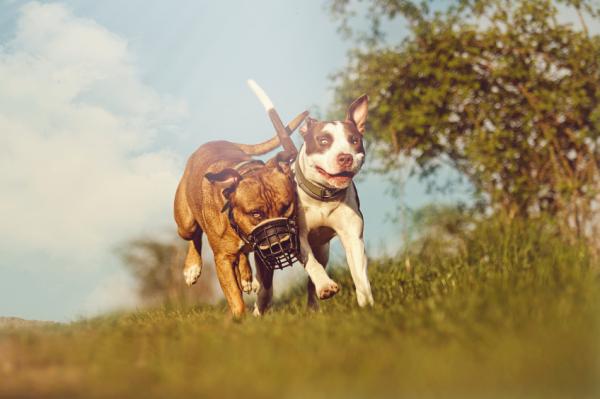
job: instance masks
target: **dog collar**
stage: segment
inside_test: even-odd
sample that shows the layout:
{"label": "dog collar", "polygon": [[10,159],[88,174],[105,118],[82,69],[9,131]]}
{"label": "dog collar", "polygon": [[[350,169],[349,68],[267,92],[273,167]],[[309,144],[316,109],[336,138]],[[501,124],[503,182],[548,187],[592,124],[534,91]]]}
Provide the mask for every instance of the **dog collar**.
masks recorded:
{"label": "dog collar", "polygon": [[323,201],[328,201],[338,199],[344,195],[347,189],[348,188],[337,189],[328,187],[312,182],[305,177],[298,163],[298,160],[296,159],[294,170],[295,179],[301,189],[311,197],[318,200]]}

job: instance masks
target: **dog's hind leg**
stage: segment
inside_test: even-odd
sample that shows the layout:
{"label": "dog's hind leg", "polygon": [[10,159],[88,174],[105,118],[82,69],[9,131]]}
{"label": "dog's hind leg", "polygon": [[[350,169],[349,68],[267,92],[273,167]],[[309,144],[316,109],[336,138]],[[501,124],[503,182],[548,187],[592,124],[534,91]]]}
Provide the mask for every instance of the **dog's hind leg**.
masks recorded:
{"label": "dog's hind leg", "polygon": [[200,228],[194,217],[186,198],[185,187],[185,176],[179,184],[176,193],[174,203],[174,216],[178,229],[178,233],[180,237],[186,240],[192,240],[196,231]]}
{"label": "dog's hind leg", "polygon": [[188,251],[184,263],[183,273],[185,282],[189,286],[193,285],[198,279],[201,273],[202,265],[201,252],[203,231],[196,221],[187,201],[185,193],[185,174],[184,177],[179,184],[176,192],[174,204],[174,215],[178,228],[178,235],[184,239],[189,241]]}
{"label": "dog's hind leg", "polygon": [[199,226],[198,226],[192,238],[189,242],[188,251],[184,264],[183,273],[186,284],[189,286],[194,285],[200,276],[202,268],[202,260],[201,256],[202,244],[202,238],[203,232]]}
{"label": "dog's hind leg", "polygon": [[[307,307],[312,310],[319,310],[319,304],[315,286],[311,279],[308,277],[307,288]],[[320,246],[313,248],[313,252],[316,259],[322,266],[326,269],[329,258],[329,254],[330,246],[328,242]]]}
{"label": "dog's hind leg", "polygon": [[262,261],[255,256],[256,272],[256,277],[259,284],[259,288],[257,294],[257,300],[253,311],[254,316],[259,316],[265,313],[271,305],[273,294],[273,270],[268,269],[262,262]]}

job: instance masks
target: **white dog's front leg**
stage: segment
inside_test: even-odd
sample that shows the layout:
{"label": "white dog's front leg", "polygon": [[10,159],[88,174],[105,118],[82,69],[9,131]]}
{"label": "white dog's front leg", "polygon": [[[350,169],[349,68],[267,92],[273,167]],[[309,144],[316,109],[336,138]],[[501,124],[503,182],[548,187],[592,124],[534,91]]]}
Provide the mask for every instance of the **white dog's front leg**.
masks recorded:
{"label": "white dog's front leg", "polygon": [[317,296],[321,299],[326,299],[331,297],[339,291],[338,285],[328,276],[323,266],[317,260],[309,244],[307,237],[301,235],[300,238],[301,260],[304,265],[305,269],[315,286]]}
{"label": "white dog's front leg", "polygon": [[360,307],[374,304],[371,288],[367,272],[367,257],[366,257],[364,241],[362,237],[362,219],[360,222],[360,230],[356,231],[355,229],[342,231],[338,232],[339,237],[345,250],[349,267],[354,284],[356,288],[357,300]]}

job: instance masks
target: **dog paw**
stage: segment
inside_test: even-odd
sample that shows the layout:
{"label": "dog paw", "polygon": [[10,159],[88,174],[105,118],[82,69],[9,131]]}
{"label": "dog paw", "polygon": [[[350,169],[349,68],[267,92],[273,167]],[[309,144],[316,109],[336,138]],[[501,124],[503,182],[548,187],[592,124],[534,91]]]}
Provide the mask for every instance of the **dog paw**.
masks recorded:
{"label": "dog paw", "polygon": [[370,292],[366,294],[363,293],[359,291],[356,292],[357,296],[357,300],[359,307],[364,307],[368,305],[373,306],[374,304],[374,300],[372,295]]}
{"label": "dog paw", "polygon": [[335,295],[339,290],[339,288],[337,284],[332,280],[331,280],[319,288],[318,287],[317,294],[320,300],[321,299],[327,299]]}
{"label": "dog paw", "polygon": [[184,278],[185,281],[187,285],[191,287],[194,283],[195,284],[200,276],[201,272],[201,267],[198,265],[192,265],[192,266],[185,268],[183,272]]}
{"label": "dog paw", "polygon": [[248,294],[252,292],[253,290],[254,285],[252,280],[246,280],[242,279],[241,282],[242,289],[244,293]]}
{"label": "dog paw", "polygon": [[255,279],[252,282],[252,292],[257,293],[259,291],[260,287],[260,283]]}
{"label": "dog paw", "polygon": [[261,317],[262,315],[259,309],[257,304],[255,303],[253,312],[253,316],[256,317]]}

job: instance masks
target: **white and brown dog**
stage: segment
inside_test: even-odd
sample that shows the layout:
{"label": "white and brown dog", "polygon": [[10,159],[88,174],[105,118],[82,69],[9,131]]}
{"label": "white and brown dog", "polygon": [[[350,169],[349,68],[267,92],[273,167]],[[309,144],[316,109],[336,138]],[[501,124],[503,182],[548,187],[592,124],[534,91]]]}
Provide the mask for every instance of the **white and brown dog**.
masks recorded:
{"label": "white and brown dog", "polygon": [[308,304],[312,307],[318,307],[317,299],[327,299],[338,292],[339,287],[328,275],[325,270],[329,257],[330,240],[337,235],[343,245],[351,275],[356,289],[357,301],[361,307],[374,303],[367,271],[367,260],[363,235],[364,223],[356,188],[352,180],[364,163],[365,153],[363,138],[368,111],[368,97],[363,95],[352,103],[347,111],[346,119],[342,121],[317,121],[309,117],[300,131],[304,139],[294,169],[299,201],[298,218],[302,262],[310,278],[308,285]]}
{"label": "white and brown dog", "polygon": [[[363,138],[368,111],[368,97],[364,95],[352,102],[347,111],[346,119],[342,121],[319,121],[307,117],[306,124],[300,128],[304,141],[293,168],[297,187],[298,201],[298,218],[301,261],[310,277],[308,284],[308,305],[313,308],[318,308],[318,299],[327,299],[339,292],[339,287],[328,275],[325,270],[329,258],[330,240],[337,235],[340,239],[345,250],[350,271],[356,290],[357,299],[359,306],[373,305],[373,298],[367,272],[367,260],[363,236],[364,224],[357,192],[352,180],[364,163],[365,153]],[[260,289],[255,314],[262,314],[269,305],[272,293],[263,293]],[[252,88],[268,111],[272,106],[263,91]]]}

